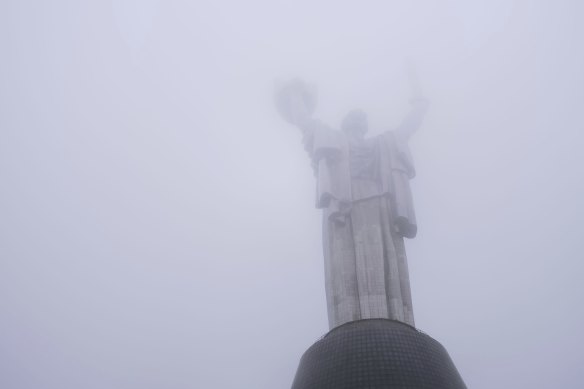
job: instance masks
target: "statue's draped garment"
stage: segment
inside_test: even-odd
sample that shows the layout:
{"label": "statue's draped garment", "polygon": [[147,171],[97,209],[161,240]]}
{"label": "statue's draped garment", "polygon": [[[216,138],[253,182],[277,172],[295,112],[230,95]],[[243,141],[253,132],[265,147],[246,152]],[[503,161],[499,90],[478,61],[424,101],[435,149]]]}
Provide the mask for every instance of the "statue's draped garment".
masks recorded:
{"label": "statue's draped garment", "polygon": [[327,127],[313,119],[304,129],[304,144],[311,157],[317,180],[317,193],[316,206],[323,209],[323,243],[325,262],[325,285],[330,329],[346,322],[370,318],[388,318],[414,325],[412,303],[404,238],[414,238],[417,230],[409,181],[416,174],[407,141],[410,131],[405,127],[358,142],[352,142],[345,133]]}

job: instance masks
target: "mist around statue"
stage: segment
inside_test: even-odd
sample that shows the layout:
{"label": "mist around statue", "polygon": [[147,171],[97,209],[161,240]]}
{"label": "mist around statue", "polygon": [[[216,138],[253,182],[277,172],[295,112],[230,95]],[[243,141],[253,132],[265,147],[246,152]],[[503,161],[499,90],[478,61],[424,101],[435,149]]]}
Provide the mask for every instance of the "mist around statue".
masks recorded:
{"label": "mist around statue", "polygon": [[416,238],[405,240],[416,325],[444,344],[469,388],[577,388],[584,379],[580,366],[584,350],[582,297],[584,269],[581,251],[584,187],[582,149],[584,143],[582,5],[576,1],[488,1],[306,2],[234,2],[137,0],[28,2],[7,0],[0,5],[0,333],[0,388],[20,389],[117,388],[289,388],[300,354],[329,328],[324,267],[322,209],[315,209],[315,169],[304,147],[302,129],[283,120],[274,103],[274,89],[294,78],[306,83],[310,116],[338,131],[346,114],[357,108],[366,114],[368,140],[398,127],[410,111],[414,95],[408,63],[415,64],[420,89],[431,104],[418,131],[409,142],[417,173],[411,184],[417,224]]}

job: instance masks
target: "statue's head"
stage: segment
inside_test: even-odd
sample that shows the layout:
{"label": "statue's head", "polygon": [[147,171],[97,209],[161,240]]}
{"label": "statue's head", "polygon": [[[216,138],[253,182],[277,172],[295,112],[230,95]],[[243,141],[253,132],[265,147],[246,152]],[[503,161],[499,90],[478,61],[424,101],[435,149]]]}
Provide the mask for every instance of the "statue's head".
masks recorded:
{"label": "statue's head", "polygon": [[341,129],[346,133],[350,135],[359,137],[363,137],[368,130],[368,124],[367,117],[364,111],[356,109],[349,112],[344,118],[341,124]]}

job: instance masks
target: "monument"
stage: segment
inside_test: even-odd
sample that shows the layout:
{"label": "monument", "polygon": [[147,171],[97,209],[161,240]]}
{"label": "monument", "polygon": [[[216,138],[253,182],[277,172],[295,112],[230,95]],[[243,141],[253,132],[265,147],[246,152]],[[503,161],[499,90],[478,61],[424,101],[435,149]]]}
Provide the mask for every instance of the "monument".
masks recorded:
{"label": "monument", "polygon": [[367,138],[368,124],[366,113],[356,109],[346,115],[338,131],[312,117],[316,108],[316,89],[299,80],[293,80],[280,86],[276,93],[276,106],[285,120],[299,128],[316,177],[316,207],[323,211],[323,239],[326,297],[330,332],[303,355],[292,389],[361,388],[465,388],[464,384],[444,348],[432,338],[416,330],[415,326],[404,238],[414,238],[418,233],[409,181],[416,175],[408,141],[421,125],[429,104],[416,87],[411,110],[398,128]]}

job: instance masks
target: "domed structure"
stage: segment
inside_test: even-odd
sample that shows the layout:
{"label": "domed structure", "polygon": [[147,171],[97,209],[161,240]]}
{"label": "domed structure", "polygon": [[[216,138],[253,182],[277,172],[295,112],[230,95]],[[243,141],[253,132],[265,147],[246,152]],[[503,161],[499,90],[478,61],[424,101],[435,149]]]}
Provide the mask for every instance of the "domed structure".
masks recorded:
{"label": "domed structure", "polygon": [[368,319],[350,322],[333,329],[305,352],[301,359],[293,384],[292,389],[436,389],[467,389],[447,352],[441,344],[429,336],[404,323],[387,319]]}

